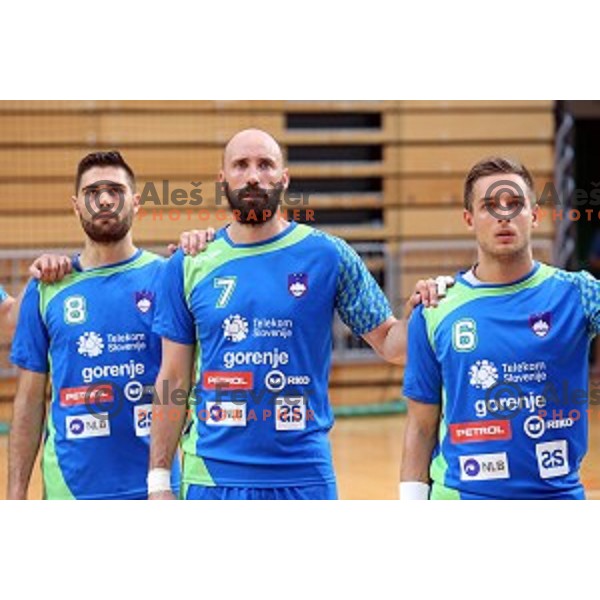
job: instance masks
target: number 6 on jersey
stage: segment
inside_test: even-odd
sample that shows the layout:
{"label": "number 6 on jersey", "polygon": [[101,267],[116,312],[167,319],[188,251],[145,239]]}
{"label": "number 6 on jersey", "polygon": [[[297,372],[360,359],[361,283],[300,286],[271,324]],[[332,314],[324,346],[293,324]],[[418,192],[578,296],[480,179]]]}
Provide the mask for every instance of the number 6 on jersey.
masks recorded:
{"label": "number 6 on jersey", "polygon": [[462,319],[453,323],[452,330],[453,347],[457,351],[462,352],[466,352],[474,350],[477,344],[476,322],[471,319]]}

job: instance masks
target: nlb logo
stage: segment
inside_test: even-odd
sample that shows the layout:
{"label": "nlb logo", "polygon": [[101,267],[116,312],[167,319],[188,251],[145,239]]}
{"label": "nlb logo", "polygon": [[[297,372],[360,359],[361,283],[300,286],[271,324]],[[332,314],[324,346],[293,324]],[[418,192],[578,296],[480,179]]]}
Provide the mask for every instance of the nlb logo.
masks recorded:
{"label": "nlb logo", "polygon": [[66,435],[67,439],[79,439],[95,437],[103,437],[110,436],[110,425],[108,413],[100,413],[96,415],[87,414],[76,416],[67,416],[65,423]]}
{"label": "nlb logo", "polygon": [[460,477],[461,481],[476,481],[506,479],[510,478],[507,454],[505,453],[486,454],[463,456],[459,456],[460,470]]}
{"label": "nlb logo", "polygon": [[210,401],[205,404],[208,414],[206,425],[218,426],[237,427],[246,427],[246,407],[245,403],[224,402],[218,402]]}
{"label": "nlb logo", "polygon": [[207,371],[203,373],[203,388],[206,390],[253,390],[253,372],[247,372]]}
{"label": "nlb logo", "polygon": [[491,420],[484,422],[473,422],[450,424],[449,427],[452,443],[457,444],[481,442],[510,440],[512,437],[511,423],[507,420]]}

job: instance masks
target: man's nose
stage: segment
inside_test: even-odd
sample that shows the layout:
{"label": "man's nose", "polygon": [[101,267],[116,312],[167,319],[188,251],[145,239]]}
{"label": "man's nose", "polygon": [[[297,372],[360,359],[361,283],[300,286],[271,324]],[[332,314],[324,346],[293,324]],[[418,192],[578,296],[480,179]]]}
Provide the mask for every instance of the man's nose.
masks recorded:
{"label": "man's nose", "polygon": [[98,205],[102,208],[111,208],[115,203],[115,199],[113,194],[108,190],[104,190],[100,192],[98,199]]}
{"label": "man's nose", "polygon": [[259,185],[258,184],[260,180],[258,170],[254,167],[250,167],[248,171],[247,178],[247,184],[253,186]]}

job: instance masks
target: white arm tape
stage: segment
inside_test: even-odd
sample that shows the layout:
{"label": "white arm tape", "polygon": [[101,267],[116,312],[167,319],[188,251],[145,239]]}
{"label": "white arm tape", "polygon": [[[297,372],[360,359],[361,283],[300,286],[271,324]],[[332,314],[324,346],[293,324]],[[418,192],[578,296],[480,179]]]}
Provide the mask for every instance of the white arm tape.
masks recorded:
{"label": "white arm tape", "polygon": [[454,279],[449,276],[439,276],[435,278],[437,290],[437,294],[440,299],[446,296],[447,288],[448,287],[454,284]]}
{"label": "white arm tape", "polygon": [[149,494],[166,491],[171,491],[171,474],[170,470],[162,468],[155,468],[150,470],[147,477],[148,493]]}
{"label": "white arm tape", "polygon": [[399,487],[400,495],[400,500],[428,500],[429,498],[430,487],[428,484],[421,482],[401,482]]}

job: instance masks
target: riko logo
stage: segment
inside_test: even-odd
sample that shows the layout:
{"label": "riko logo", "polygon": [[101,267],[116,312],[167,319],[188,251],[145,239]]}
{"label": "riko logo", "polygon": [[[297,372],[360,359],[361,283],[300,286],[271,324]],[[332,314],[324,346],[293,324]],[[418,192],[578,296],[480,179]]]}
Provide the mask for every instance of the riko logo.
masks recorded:
{"label": "riko logo", "polygon": [[265,377],[265,384],[268,390],[272,392],[278,392],[284,389],[286,385],[286,376],[282,371],[278,370],[271,370]]}
{"label": "riko logo", "polygon": [[450,424],[449,427],[452,444],[458,444],[493,441],[501,441],[510,440],[512,437],[511,423],[507,420],[492,420],[483,422],[473,422]]}
{"label": "riko logo", "polygon": [[237,343],[242,341],[247,338],[249,330],[248,322],[243,316],[235,314],[228,317],[223,321],[223,336],[228,340]]}
{"label": "riko logo", "polygon": [[206,390],[253,390],[253,372],[238,372],[216,371],[208,371],[203,373],[203,388]]}
{"label": "riko logo", "polygon": [[85,332],[78,338],[78,350],[79,354],[92,358],[98,357],[103,353],[104,347],[104,342],[100,334],[93,332]]}
{"label": "riko logo", "polygon": [[498,370],[492,361],[483,359],[478,361],[470,367],[469,373],[471,385],[478,389],[488,389],[495,385],[498,380]]}
{"label": "riko logo", "polygon": [[487,480],[508,479],[510,476],[509,472],[507,454],[505,453],[486,454],[463,456],[459,456],[460,470],[460,477],[461,481],[480,481]]}
{"label": "riko logo", "polygon": [[572,427],[575,422],[573,419],[569,418],[550,420],[546,421],[538,415],[532,415],[525,420],[523,426],[527,436],[533,439],[538,439],[542,437],[547,430],[554,430],[568,428]]}

